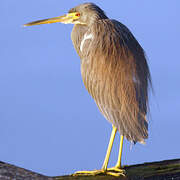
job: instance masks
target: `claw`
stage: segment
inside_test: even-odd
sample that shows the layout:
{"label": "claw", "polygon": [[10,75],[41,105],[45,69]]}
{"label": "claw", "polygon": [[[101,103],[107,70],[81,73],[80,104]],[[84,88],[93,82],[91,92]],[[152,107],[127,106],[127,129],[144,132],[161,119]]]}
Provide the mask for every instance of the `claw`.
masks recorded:
{"label": "claw", "polygon": [[108,168],[107,170],[107,174],[115,176],[121,176],[119,175],[125,176],[125,170],[119,168],[115,166],[116,167]]}
{"label": "claw", "polygon": [[78,171],[71,175],[76,176],[93,176],[100,175],[104,174],[113,176],[117,177],[121,176],[125,176],[125,170],[115,167],[111,167],[113,168],[108,168],[107,170],[101,169],[101,170],[85,171]]}
{"label": "claw", "polygon": [[124,173],[120,173],[110,172],[106,172],[107,175],[116,176],[114,177],[124,176],[125,178],[125,174]]}
{"label": "claw", "polygon": [[73,174],[73,176],[94,176],[102,174],[103,174],[107,173],[102,169],[103,170],[99,170],[87,171],[78,171]]}

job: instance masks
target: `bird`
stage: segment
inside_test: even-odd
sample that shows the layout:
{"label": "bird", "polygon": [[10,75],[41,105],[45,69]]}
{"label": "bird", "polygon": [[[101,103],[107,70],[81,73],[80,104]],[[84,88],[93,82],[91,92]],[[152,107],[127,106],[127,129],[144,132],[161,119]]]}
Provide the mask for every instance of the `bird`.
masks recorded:
{"label": "bird", "polygon": [[[152,86],[151,77],[149,68],[145,52],[130,30],[122,23],[116,20],[108,18],[105,12],[97,5],[93,3],[83,3],[69,10],[67,14],[53,18],[35,21],[26,24],[23,26],[28,26],[55,23],[74,24],[71,34],[72,42],[76,51],[80,58],[81,73],[83,82],[87,90],[94,100],[99,110],[108,122],[109,121],[112,125],[112,130],[106,155],[101,169],[89,171],[79,171],[73,174],[76,175],[91,175],[106,174],[114,176],[118,176],[125,175],[126,173],[122,166],[121,161],[124,137],[129,141],[135,144],[138,142],[144,144],[146,139],[148,138],[148,126],[147,113],[149,110],[149,90]],[[108,164],[115,136],[118,131],[121,134],[118,158],[116,165],[112,168],[108,168]]]}

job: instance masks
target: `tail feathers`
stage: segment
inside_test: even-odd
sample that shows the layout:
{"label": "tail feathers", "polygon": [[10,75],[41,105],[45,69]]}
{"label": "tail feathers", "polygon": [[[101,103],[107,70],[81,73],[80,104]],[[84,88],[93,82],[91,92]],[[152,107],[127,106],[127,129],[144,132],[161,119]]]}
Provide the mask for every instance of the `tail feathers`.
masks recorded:
{"label": "tail feathers", "polygon": [[[137,119],[139,120],[135,122],[137,123],[127,123],[131,121],[126,120],[122,120],[121,126],[118,126],[121,124],[119,123],[115,125],[120,133],[122,135],[129,141],[134,143],[135,145],[137,141],[138,142],[142,144],[145,144],[146,143],[145,140],[146,139],[148,138],[148,124],[146,119],[142,118],[139,118],[141,119]],[[122,124],[123,122],[123,126]]]}

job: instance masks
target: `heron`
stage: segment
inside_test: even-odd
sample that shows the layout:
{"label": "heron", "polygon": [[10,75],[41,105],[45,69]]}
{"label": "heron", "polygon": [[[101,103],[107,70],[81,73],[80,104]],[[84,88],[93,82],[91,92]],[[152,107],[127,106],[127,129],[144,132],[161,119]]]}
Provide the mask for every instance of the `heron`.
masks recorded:
{"label": "heron", "polygon": [[[151,77],[144,50],[134,36],[126,26],[118,21],[113,19],[109,19],[105,12],[100,7],[93,3],[84,3],[72,8],[71,8],[67,14],[53,18],[45,19],[31,22],[24,25],[24,26],[28,26],[55,23],[60,22],[66,24],[74,24],[71,34],[71,38],[75,49],[80,58],[82,80],[87,90],[94,100],[103,116],[112,124],[112,130],[106,155],[101,169],[90,171],[79,171],[74,174],[79,175],[96,175],[104,173],[109,175],[116,176],[126,175],[121,163],[123,143],[124,136],[129,141],[135,144],[137,142],[144,144],[146,139],[148,138],[148,128],[147,113],[149,109],[149,103],[148,99],[149,93],[149,87],[151,87]],[[118,130],[121,136],[117,164],[113,167],[108,169],[108,164],[115,136]]]}

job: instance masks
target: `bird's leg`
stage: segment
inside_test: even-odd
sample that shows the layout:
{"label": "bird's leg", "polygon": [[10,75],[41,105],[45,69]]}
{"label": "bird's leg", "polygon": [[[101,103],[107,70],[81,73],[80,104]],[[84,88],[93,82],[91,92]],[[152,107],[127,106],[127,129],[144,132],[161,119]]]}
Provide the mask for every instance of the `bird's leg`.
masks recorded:
{"label": "bird's leg", "polygon": [[112,172],[108,172],[107,170],[107,166],[109,161],[110,154],[112,149],[112,147],[114,140],[117,130],[117,129],[114,125],[113,127],[109,143],[107,151],[104,162],[102,167],[103,168],[99,170],[87,171],[79,171],[75,172],[76,173],[72,175],[76,176],[81,175],[94,175],[103,174],[107,174],[115,176],[117,176],[117,172],[116,175]]}
{"label": "bird's leg", "polygon": [[115,166],[116,167],[120,169],[121,167],[121,159],[122,155],[123,143],[124,136],[121,135],[120,145],[119,152],[118,160]]}
{"label": "bird's leg", "polygon": [[117,175],[120,174],[120,175],[124,175],[125,177],[125,172],[122,168],[121,170],[121,160],[122,154],[123,142],[123,138],[125,137],[121,136],[120,144],[119,151],[118,159],[116,164],[115,167],[109,168],[107,170],[112,172],[109,172],[109,174],[111,173],[115,174],[113,173],[117,173]]}
{"label": "bird's leg", "polygon": [[109,159],[113,144],[114,140],[117,130],[118,129],[114,126],[111,127],[113,128],[112,131],[109,143],[106,155],[104,161],[102,168],[104,171],[107,171],[107,167],[108,165]]}

